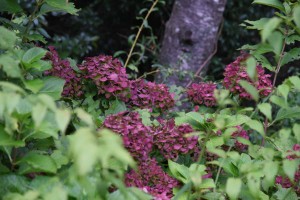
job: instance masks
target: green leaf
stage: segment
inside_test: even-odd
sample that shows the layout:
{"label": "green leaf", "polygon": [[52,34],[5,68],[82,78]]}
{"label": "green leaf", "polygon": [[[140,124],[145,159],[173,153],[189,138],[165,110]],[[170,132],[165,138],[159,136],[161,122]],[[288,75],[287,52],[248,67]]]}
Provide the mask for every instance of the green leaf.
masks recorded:
{"label": "green leaf", "polygon": [[285,12],[285,10],[283,4],[278,0],[254,0],[253,4],[254,3],[255,4],[259,4],[269,6],[280,10],[284,12]]}
{"label": "green leaf", "polygon": [[32,117],[35,124],[35,128],[38,128],[43,120],[44,120],[45,115],[46,117],[47,107],[44,105],[39,103],[35,105],[32,109]]}
{"label": "green leaf", "polygon": [[28,189],[29,182],[27,178],[23,176],[19,176],[15,174],[8,174],[4,175],[1,175],[0,178],[0,192],[1,196],[10,192],[12,192],[25,193]]}
{"label": "green leaf", "polygon": [[17,0],[0,0],[0,12],[7,12],[13,14],[17,13],[22,11],[22,9],[19,5]]}
{"label": "green leaf", "polygon": [[[248,26],[243,24],[241,25],[246,26],[247,29],[250,29],[263,30],[264,27],[270,19],[271,18],[262,18],[256,21],[252,21],[246,20],[244,22],[251,25],[252,26]],[[252,48],[255,47],[255,50],[257,46],[253,46],[245,45],[241,48],[245,49],[246,48],[248,49],[250,46],[250,49],[254,49]],[[271,49],[270,51],[272,51]]]}
{"label": "green leaf", "polygon": [[51,159],[52,157],[55,162],[58,169],[62,168],[60,167],[62,166],[68,164],[69,159],[67,158],[69,157],[64,156],[60,150],[54,150],[52,154],[51,155]]}
{"label": "green leaf", "polygon": [[226,193],[228,194],[229,198],[235,200],[233,199],[237,199],[241,190],[242,183],[241,179],[237,178],[229,178],[227,179],[226,188]]}
{"label": "green leaf", "polygon": [[[13,78],[17,78],[22,77],[20,68],[19,67],[19,62],[11,57],[11,56],[4,54],[2,55],[0,55],[0,68],[3,68],[3,70],[7,75],[8,76]],[[0,39],[1,41],[1,37]]]}
{"label": "green leaf", "polygon": [[251,80],[255,81],[257,79],[257,75],[256,66],[257,65],[256,61],[254,57],[251,57],[247,59],[246,62],[247,67],[246,69],[248,74],[251,79]]}
{"label": "green leaf", "polygon": [[275,199],[280,200],[293,200],[297,199],[297,195],[294,191],[293,188],[282,188],[281,186],[277,186],[279,187],[279,190],[274,194],[277,198]]}
{"label": "green leaf", "polygon": [[[282,33],[278,31],[274,31],[268,38],[267,40],[269,44],[273,47],[273,52],[276,54],[274,55],[280,56],[282,50],[283,42],[284,40],[283,35]],[[277,42],[274,42],[275,41]]]}
{"label": "green leaf", "polygon": [[243,80],[240,80],[239,83],[246,91],[247,93],[251,95],[252,98],[256,101],[260,100],[259,99],[259,94],[256,88],[248,82]]}
{"label": "green leaf", "polygon": [[272,106],[268,103],[262,103],[258,105],[258,107],[259,111],[265,115],[271,122],[272,120]]}
{"label": "green leaf", "polygon": [[289,80],[294,86],[297,90],[300,90],[300,78],[297,76],[293,76],[289,77]]}
{"label": "green leaf", "polygon": [[[45,155],[42,155],[34,152],[30,152],[24,156],[18,163],[25,163],[29,165],[29,166],[33,168],[33,171],[30,172],[41,172],[52,173],[56,173],[57,169],[55,161],[49,156]],[[22,172],[25,173],[29,173],[26,171]]]}
{"label": "green leaf", "polygon": [[280,24],[282,20],[280,18],[274,17],[270,19],[265,25],[262,31],[261,32],[262,41],[265,42],[273,32]]}
{"label": "green leaf", "polygon": [[296,160],[287,160],[287,159],[283,161],[283,169],[285,173],[289,178],[290,180],[294,180],[294,176],[296,171],[297,171],[298,167],[298,161]]}
{"label": "green leaf", "polygon": [[44,82],[40,79],[33,79],[35,80],[30,80],[24,81],[25,88],[31,91],[36,94],[37,93],[41,90],[40,89],[44,87]]}
{"label": "green leaf", "polygon": [[278,112],[276,117],[274,121],[279,121],[283,119],[292,118],[299,118],[300,116],[300,109],[299,107],[296,107],[292,108],[281,108]]}
{"label": "green leaf", "polygon": [[36,61],[40,60],[42,58],[46,55],[47,51],[41,48],[37,47],[34,47],[32,48],[28,50],[27,50],[23,56],[22,61],[25,65],[29,65],[35,62]]}
{"label": "green leaf", "polygon": [[293,131],[298,143],[300,142],[300,124],[297,124],[297,123],[293,125]]}
{"label": "green leaf", "polygon": [[190,177],[189,174],[189,170],[186,166],[182,165],[179,164],[170,160],[168,160],[168,166],[170,170],[170,171],[175,178],[183,183],[187,183],[188,182]]}
{"label": "green leaf", "polygon": [[293,9],[293,19],[298,28],[300,28],[300,6],[299,5],[297,6]]}
{"label": "green leaf", "polygon": [[[0,41],[0,49],[5,49],[3,50],[11,49],[13,48],[16,42],[17,38],[16,34],[13,32],[7,29],[2,26],[0,26],[0,36],[1,34]],[[2,6],[1,3],[0,5]]]}
{"label": "green leaf", "polygon": [[285,53],[283,57],[281,62],[281,66],[287,65],[286,64],[300,59],[300,48],[294,48]]}
{"label": "green leaf", "polygon": [[275,104],[283,108],[288,108],[288,105],[286,101],[282,98],[278,96],[273,95],[270,97],[270,101]]}
{"label": "green leaf", "polygon": [[277,162],[269,161],[270,162],[265,162],[264,165],[264,169],[263,169],[265,176],[266,185],[267,189],[270,187],[272,187],[274,185],[276,176],[278,172],[279,167]]}
{"label": "green leaf", "polygon": [[44,80],[45,86],[41,89],[39,93],[42,94],[46,94],[50,96],[55,100],[57,100],[61,97],[61,93],[62,93],[65,82],[66,81],[57,77],[46,77]]}
{"label": "green leaf", "polygon": [[81,9],[76,9],[73,3],[67,1],[57,0],[45,0],[45,3],[48,3],[42,6],[40,10],[39,15],[42,15],[48,12],[53,12],[53,11],[57,12],[61,11],[69,13],[69,14],[78,15],[77,12]]}
{"label": "green leaf", "polygon": [[55,113],[56,121],[59,128],[62,133],[64,134],[69,123],[71,119],[71,114],[69,110],[63,109],[65,110],[57,110]]}
{"label": "green leaf", "polygon": [[262,135],[264,138],[265,134],[264,127],[262,123],[260,121],[254,120],[250,120],[246,122],[246,126],[247,125],[252,129],[256,131]]}
{"label": "green leaf", "polygon": [[285,101],[287,101],[288,94],[290,90],[290,87],[288,85],[284,84],[280,85],[279,84],[278,88],[277,88],[279,93],[284,97]]}
{"label": "green leaf", "polygon": [[77,117],[89,126],[92,127],[94,127],[94,123],[92,117],[86,112],[82,109],[81,108],[77,108],[75,111],[75,112],[77,115]]}
{"label": "green leaf", "polygon": [[0,146],[6,146],[19,147],[23,147],[25,146],[25,142],[20,140],[16,140],[11,136],[5,133],[3,127],[0,126]]}
{"label": "green leaf", "polygon": [[112,114],[114,114],[128,110],[127,109],[125,103],[123,101],[115,100],[110,102],[110,105],[109,109],[106,110],[105,113],[106,116]]}

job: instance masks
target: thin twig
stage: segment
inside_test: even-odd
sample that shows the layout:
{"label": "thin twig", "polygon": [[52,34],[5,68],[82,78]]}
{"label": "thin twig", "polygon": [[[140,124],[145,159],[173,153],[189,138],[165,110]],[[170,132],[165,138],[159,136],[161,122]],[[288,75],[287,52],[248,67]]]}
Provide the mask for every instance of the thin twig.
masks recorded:
{"label": "thin twig", "polygon": [[159,72],[161,70],[155,70],[147,73],[145,73],[136,79],[138,80],[148,76],[149,75]]}
{"label": "thin twig", "polygon": [[127,66],[132,55],[134,49],[136,45],[138,39],[142,30],[143,30],[145,21],[147,21],[147,20],[154,8],[158,2],[160,0],[155,0],[152,5],[143,21],[138,31],[132,46],[131,47],[130,51],[127,57],[124,67],[126,68],[126,66]]}

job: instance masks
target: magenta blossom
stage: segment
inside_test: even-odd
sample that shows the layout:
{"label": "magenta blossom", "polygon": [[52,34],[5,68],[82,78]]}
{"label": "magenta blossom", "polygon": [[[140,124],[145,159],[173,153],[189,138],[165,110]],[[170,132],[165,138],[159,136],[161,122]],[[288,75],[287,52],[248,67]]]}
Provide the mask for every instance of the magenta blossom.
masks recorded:
{"label": "magenta blossom", "polygon": [[248,82],[252,85],[258,90],[261,97],[265,97],[269,95],[271,93],[272,89],[272,84],[270,79],[271,75],[267,74],[265,74],[264,70],[261,65],[257,65],[256,67],[257,73],[257,80],[255,81],[251,80],[246,71],[246,66],[244,63],[247,59],[250,56],[246,54],[239,56],[234,62],[226,66],[225,70],[223,83],[224,87],[228,89],[234,94],[239,94],[240,98],[251,99],[251,95],[246,92],[244,88],[239,85],[240,80],[244,80]]}
{"label": "magenta blossom", "polygon": [[214,97],[214,91],[216,88],[217,87],[215,83],[205,83],[203,82],[198,84],[194,83],[188,88],[187,93],[189,98],[194,104],[201,105],[205,105],[209,107],[213,106],[216,104],[216,100]]}

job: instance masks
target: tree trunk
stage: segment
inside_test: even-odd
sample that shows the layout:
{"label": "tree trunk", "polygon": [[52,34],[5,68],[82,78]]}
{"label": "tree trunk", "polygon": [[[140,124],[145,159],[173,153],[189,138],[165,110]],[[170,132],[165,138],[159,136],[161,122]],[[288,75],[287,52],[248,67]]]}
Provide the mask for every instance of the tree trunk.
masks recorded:
{"label": "tree trunk", "polygon": [[[161,64],[165,67],[156,77],[156,82],[163,82],[169,85],[186,86],[191,80],[191,75],[195,74],[208,57],[213,53],[216,43],[219,26],[223,17],[223,12],[225,8],[226,0],[176,0],[169,20],[166,25],[165,33],[159,59]],[[171,75],[164,79],[164,72],[169,70],[165,68],[170,68]],[[202,74],[206,72],[206,67],[200,70]]]}

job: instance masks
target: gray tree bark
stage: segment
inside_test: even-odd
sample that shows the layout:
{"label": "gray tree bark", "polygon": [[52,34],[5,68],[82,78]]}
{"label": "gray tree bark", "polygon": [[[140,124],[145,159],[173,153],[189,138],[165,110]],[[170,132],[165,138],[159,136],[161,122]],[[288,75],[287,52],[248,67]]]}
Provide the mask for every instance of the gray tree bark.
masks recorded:
{"label": "gray tree bark", "polygon": [[[186,86],[191,80],[191,76],[187,74],[195,74],[208,57],[213,53],[216,43],[219,26],[223,17],[223,12],[225,8],[226,0],[176,0],[169,21],[167,22],[159,60],[162,65],[172,71],[171,75],[164,79],[164,69],[154,77],[158,83],[164,82],[168,85]],[[206,72],[206,66],[201,71],[201,73]]]}

